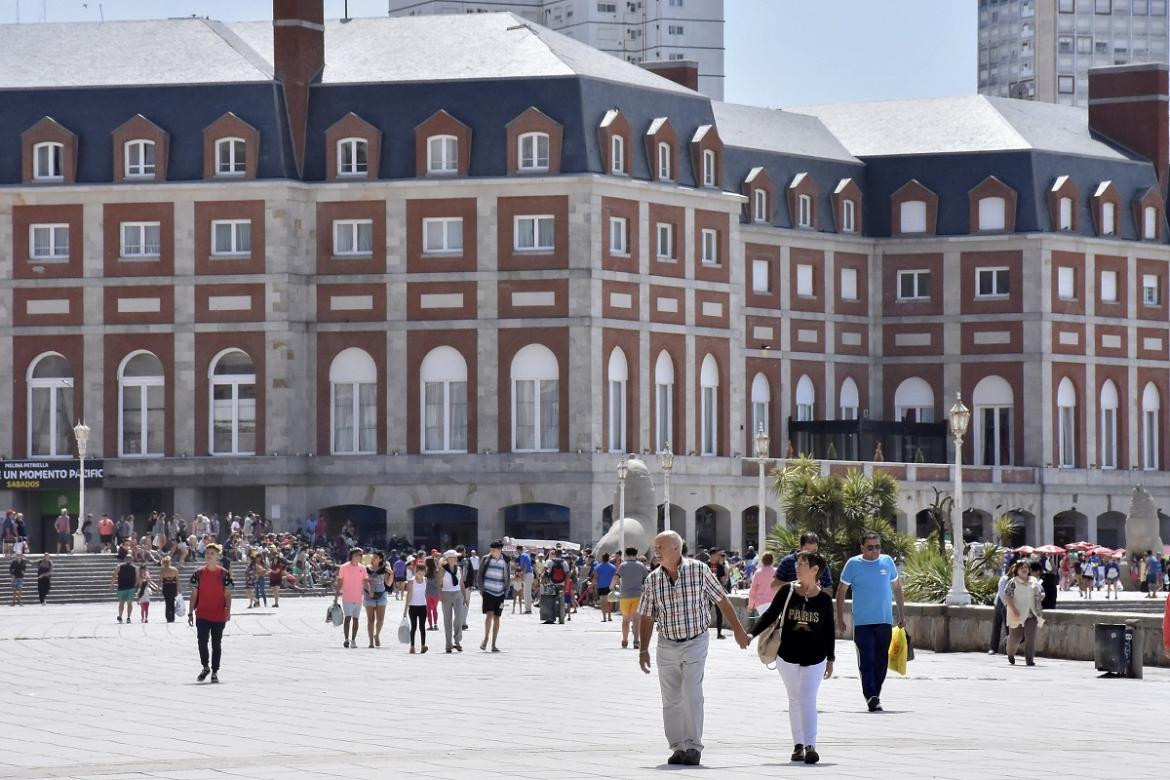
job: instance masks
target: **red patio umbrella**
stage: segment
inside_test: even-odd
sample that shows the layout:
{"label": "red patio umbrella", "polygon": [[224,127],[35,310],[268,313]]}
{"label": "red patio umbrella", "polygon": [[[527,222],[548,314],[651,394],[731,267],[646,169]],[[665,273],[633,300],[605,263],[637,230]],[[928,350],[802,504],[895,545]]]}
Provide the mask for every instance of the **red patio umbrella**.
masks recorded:
{"label": "red patio umbrella", "polygon": [[1083,541],[1075,542],[1064,546],[1066,550],[1086,551],[1094,547],[1096,545]]}
{"label": "red patio umbrella", "polygon": [[1048,544],[1037,548],[1035,548],[1035,552],[1050,554],[1059,554],[1067,552],[1064,548],[1052,544]]}
{"label": "red patio umbrella", "polygon": [[1115,551],[1109,548],[1098,546],[1088,551],[1091,554],[1095,554],[1104,557],[1110,557],[1114,555]]}
{"label": "red patio umbrella", "polygon": [[1035,550],[1030,546],[1024,545],[1013,550],[1016,554],[1031,555]]}

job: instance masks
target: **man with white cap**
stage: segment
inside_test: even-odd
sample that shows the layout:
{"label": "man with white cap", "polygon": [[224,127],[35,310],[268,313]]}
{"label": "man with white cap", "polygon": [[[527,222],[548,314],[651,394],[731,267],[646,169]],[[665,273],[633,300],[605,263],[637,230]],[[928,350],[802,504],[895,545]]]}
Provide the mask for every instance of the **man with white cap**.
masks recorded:
{"label": "man with white cap", "polygon": [[440,595],[444,624],[445,647],[446,653],[451,653],[453,648],[461,653],[463,607],[468,597],[467,590],[468,584],[459,563],[459,553],[452,548],[445,552],[440,572]]}

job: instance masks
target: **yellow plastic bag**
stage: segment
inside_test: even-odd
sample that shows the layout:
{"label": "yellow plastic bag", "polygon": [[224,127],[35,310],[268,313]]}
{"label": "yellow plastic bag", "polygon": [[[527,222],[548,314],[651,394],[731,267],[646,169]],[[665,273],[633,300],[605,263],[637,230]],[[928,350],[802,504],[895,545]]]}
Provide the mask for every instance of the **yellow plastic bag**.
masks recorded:
{"label": "yellow plastic bag", "polygon": [[907,666],[907,642],[905,629],[901,627],[895,626],[892,631],[891,642],[889,648],[889,655],[888,668],[905,677]]}

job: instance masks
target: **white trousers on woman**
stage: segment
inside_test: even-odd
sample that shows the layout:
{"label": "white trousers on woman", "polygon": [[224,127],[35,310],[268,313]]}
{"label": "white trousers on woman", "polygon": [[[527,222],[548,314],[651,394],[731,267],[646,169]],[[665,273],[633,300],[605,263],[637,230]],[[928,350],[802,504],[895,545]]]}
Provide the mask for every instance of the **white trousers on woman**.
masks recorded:
{"label": "white trousers on woman", "polygon": [[817,737],[817,695],[826,667],[825,660],[813,666],[800,666],[777,659],[777,668],[788,694],[790,726],[794,744],[806,746],[815,746]]}

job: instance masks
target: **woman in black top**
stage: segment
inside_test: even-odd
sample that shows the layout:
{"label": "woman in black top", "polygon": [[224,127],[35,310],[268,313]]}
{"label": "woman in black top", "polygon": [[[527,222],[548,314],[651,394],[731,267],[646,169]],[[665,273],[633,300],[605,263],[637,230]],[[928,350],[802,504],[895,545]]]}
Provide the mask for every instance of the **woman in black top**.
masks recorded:
{"label": "woman in black top", "polygon": [[824,558],[816,553],[803,551],[797,554],[796,563],[797,582],[780,586],[774,597],[772,604],[756,623],[751,633],[757,636],[778,620],[782,621],[781,641],[776,665],[788,693],[790,725],[795,745],[791,760],[814,764],[820,759],[816,750],[817,722],[816,700],[821,680],[831,677],[833,669],[835,637],[833,603],[829,593],[820,587],[819,579],[826,566]]}
{"label": "woman in black top", "polygon": [[45,604],[51,585],[51,576],[53,565],[48,552],[45,552],[38,563],[37,570],[37,579],[38,595],[40,604]]}

